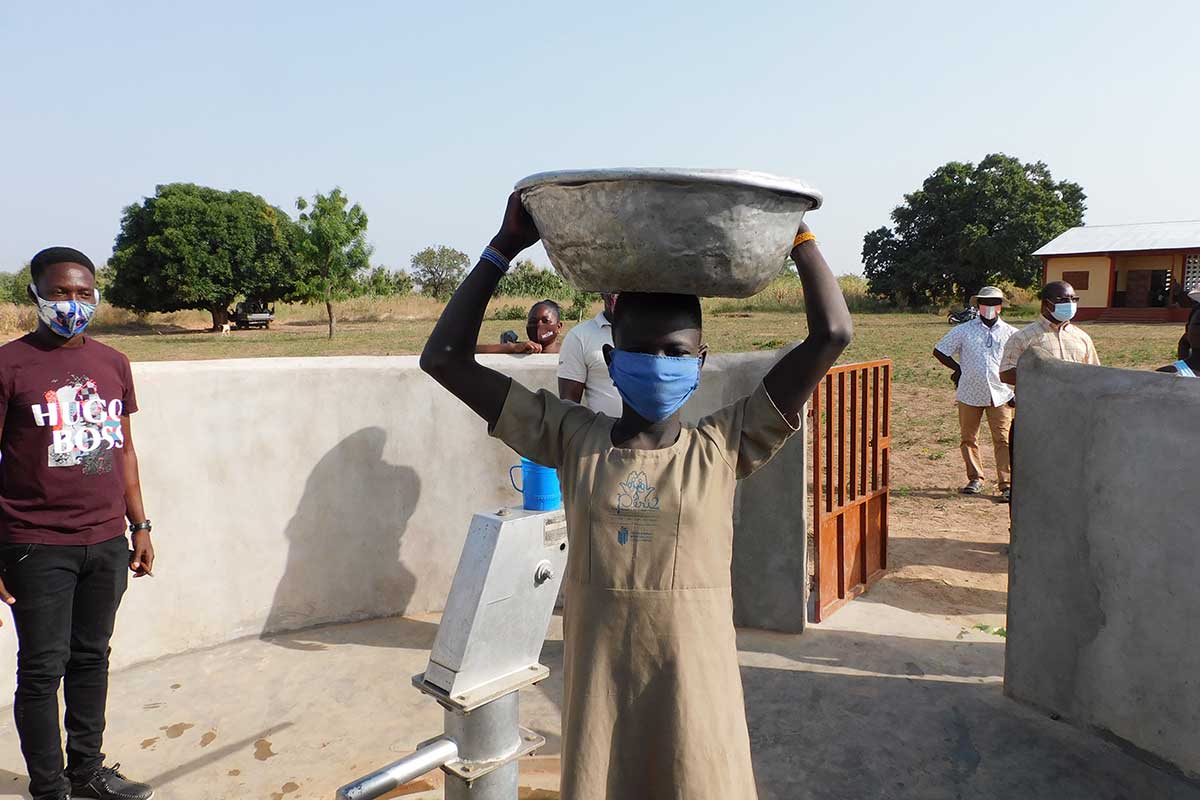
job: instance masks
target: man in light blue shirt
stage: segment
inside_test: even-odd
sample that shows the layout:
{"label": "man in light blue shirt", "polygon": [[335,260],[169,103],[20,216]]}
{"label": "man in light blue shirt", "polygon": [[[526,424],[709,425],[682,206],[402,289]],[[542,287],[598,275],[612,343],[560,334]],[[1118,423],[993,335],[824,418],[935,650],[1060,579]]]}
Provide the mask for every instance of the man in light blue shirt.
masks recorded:
{"label": "man in light blue shirt", "polygon": [[999,369],[1005,345],[1017,329],[1000,319],[1004,300],[1003,292],[997,287],[985,286],[971,300],[978,306],[979,317],[955,327],[934,347],[933,356],[953,372],[961,435],[961,449],[969,481],[960,491],[965,494],[979,495],[983,487],[983,475],[977,440],[982,418],[986,413],[993,444],[1001,500],[1010,502],[1011,469],[1009,440],[1013,414],[1013,389],[1000,380]]}

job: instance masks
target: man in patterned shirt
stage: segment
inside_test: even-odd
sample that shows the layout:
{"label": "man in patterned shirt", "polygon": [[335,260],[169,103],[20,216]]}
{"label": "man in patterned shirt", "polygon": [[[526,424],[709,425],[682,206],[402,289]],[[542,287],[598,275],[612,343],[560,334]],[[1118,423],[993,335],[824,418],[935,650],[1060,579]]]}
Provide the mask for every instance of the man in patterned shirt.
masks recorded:
{"label": "man in patterned shirt", "polygon": [[1017,381],[1017,365],[1020,358],[1027,350],[1033,350],[1046,357],[1072,362],[1096,365],[1100,363],[1094,344],[1088,334],[1070,322],[1076,314],[1079,299],[1073,287],[1065,281],[1055,281],[1046,285],[1041,294],[1041,314],[1038,319],[1011,337],[1005,347],[1000,367],[1000,379],[1006,383],[1015,386]]}
{"label": "man in patterned shirt", "polygon": [[999,491],[1004,502],[1009,502],[1011,476],[1009,438],[1013,411],[1012,407],[1013,391],[1000,380],[999,370],[1002,353],[1010,337],[1016,333],[1016,329],[1000,319],[1004,298],[1002,291],[996,287],[985,285],[971,301],[979,307],[979,317],[952,329],[934,348],[933,356],[953,372],[961,435],[961,450],[967,471],[968,483],[960,491],[965,494],[979,495],[983,486],[983,475],[978,446],[978,433],[983,415],[987,416],[995,457]]}

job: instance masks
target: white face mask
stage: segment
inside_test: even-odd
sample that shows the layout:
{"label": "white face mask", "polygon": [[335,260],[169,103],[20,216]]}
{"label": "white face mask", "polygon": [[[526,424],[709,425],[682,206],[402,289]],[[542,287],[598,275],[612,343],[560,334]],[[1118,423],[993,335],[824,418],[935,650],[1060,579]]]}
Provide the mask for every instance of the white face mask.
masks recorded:
{"label": "white face mask", "polygon": [[1000,306],[992,305],[979,305],[979,314],[982,319],[991,320],[997,319],[1000,313]]}

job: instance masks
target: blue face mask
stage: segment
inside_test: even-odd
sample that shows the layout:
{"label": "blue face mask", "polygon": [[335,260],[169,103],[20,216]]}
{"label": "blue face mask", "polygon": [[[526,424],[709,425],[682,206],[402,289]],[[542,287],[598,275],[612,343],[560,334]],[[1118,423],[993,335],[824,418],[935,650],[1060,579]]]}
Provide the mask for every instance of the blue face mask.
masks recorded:
{"label": "blue face mask", "polygon": [[1068,322],[1075,316],[1077,308],[1077,304],[1073,302],[1064,302],[1060,303],[1055,303],[1052,314],[1057,321],[1062,322]]}
{"label": "blue face mask", "polygon": [[658,356],[613,349],[611,353],[610,375],[624,402],[645,419],[654,422],[661,422],[679,410],[699,386],[702,359],[698,358]]}

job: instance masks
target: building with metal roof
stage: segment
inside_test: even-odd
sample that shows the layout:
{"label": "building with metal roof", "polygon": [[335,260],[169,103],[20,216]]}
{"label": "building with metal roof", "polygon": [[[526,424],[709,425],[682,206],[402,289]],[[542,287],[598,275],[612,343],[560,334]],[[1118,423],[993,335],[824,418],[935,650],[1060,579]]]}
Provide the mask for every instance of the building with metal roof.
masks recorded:
{"label": "building with metal roof", "polygon": [[1084,226],[1069,229],[1033,253],[1043,260],[1044,281],[1064,280],[1072,284],[1081,300],[1077,318],[1119,321],[1184,321],[1194,302],[1187,295],[1200,289],[1200,220],[1186,221]]}

